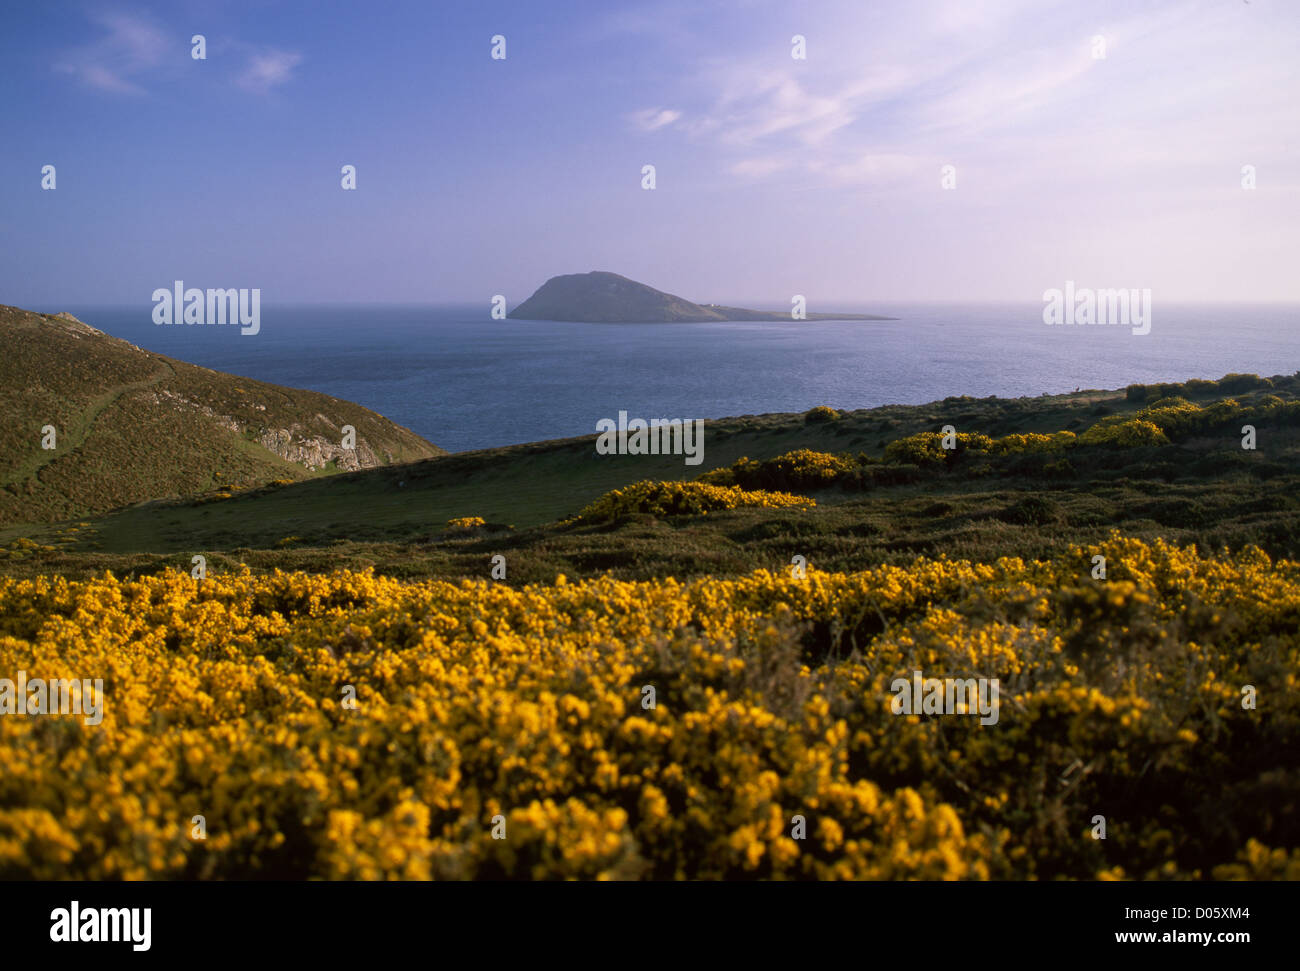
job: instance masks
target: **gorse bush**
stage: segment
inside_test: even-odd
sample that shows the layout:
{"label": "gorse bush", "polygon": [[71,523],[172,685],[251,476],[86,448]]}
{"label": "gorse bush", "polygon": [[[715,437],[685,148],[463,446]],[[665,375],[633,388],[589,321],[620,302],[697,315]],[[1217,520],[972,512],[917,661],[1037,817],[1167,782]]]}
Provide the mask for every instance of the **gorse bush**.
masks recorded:
{"label": "gorse bush", "polygon": [[1019,500],[999,514],[999,518],[1006,522],[1021,525],[1048,525],[1060,520],[1061,514],[1058,505],[1050,499],[1039,495],[1030,495]]}
{"label": "gorse bush", "polygon": [[791,506],[814,507],[815,501],[806,497],[786,493],[721,486],[698,482],[654,481],[645,480],[605,494],[581,510],[575,518],[580,522],[597,522],[613,520],[632,514],[647,514],[655,516],[679,516],[704,515],[710,512],[749,506],[775,508]]}
{"label": "gorse bush", "polygon": [[[1129,422],[1138,421],[1156,427],[1169,441],[1180,441],[1197,435],[1235,433],[1241,422],[1264,421],[1280,424],[1300,424],[1300,402],[1290,402],[1272,394],[1261,397],[1251,405],[1244,405],[1233,398],[1226,398],[1203,407],[1178,396],[1165,397],[1156,400],[1130,417],[1115,415],[1105,417],[1080,437],[1079,444],[1125,444],[1116,440],[1117,433],[1107,430]],[[1131,429],[1120,436],[1132,444],[1162,444],[1145,429],[1139,432]]]}
{"label": "gorse bush", "polygon": [[1120,447],[1134,447],[1151,446],[1168,444],[1168,439],[1156,424],[1142,419],[1112,416],[1112,420],[1104,419],[1079,436],[1079,443],[1083,445],[1104,445]]}
{"label": "gorse bush", "polygon": [[806,449],[800,449],[760,462],[743,457],[729,467],[715,470],[698,477],[696,481],[717,485],[738,485],[745,489],[782,490],[808,490],[822,488],[844,481],[853,475],[859,466],[858,462],[848,457]]}
{"label": "gorse bush", "polygon": [[1272,380],[1253,374],[1232,373],[1225,376],[1216,383],[1220,391],[1230,393],[1238,393],[1263,388],[1270,388],[1274,386]]}
{"label": "gorse bush", "polygon": [[1077,436],[1072,431],[1058,431],[1049,435],[1040,433],[1010,434],[994,440],[991,449],[995,454],[1015,454],[1057,451],[1075,444]]}
{"label": "gorse bush", "polygon": [[1273,380],[1254,374],[1231,373],[1216,381],[1212,380],[1192,379],[1180,383],[1132,384],[1126,387],[1126,399],[1131,402],[1151,401],[1172,396],[1205,395],[1220,393],[1239,393],[1273,386]]}
{"label": "gorse bush", "polygon": [[[1277,809],[1299,799],[1300,565],[1251,550],[1223,557],[1118,537],[1043,562],[923,560],[853,573],[755,573],[728,580],[621,582],[607,578],[524,587],[482,581],[404,582],[364,573],[188,576],[177,572],[131,581],[0,580],[0,672],[37,678],[103,677],[103,722],[62,715],[0,716],[0,879],[763,878],[1287,878],[1300,867],[1300,817]],[[998,721],[958,714],[893,714],[893,683],[918,671],[932,678],[999,678]],[[1093,554],[1106,556],[1109,580],[1090,579]],[[1093,815],[1108,818],[1107,840],[1091,838]],[[205,816],[207,839],[190,839],[192,816]],[[792,839],[794,816],[804,817],[806,839]],[[508,838],[491,838],[499,816]]]}
{"label": "gorse bush", "polygon": [[818,406],[809,410],[805,415],[805,423],[810,424],[824,423],[836,421],[840,418],[840,413],[834,409],[827,406]]}
{"label": "gorse bush", "polygon": [[1199,412],[1201,408],[1180,396],[1166,396],[1151,402],[1146,408],[1139,412],[1137,416],[1142,417],[1154,411],[1169,409],[1174,410],[1187,410]]}
{"label": "gorse bush", "polygon": [[470,531],[486,525],[485,520],[481,517],[473,516],[455,518],[448,520],[446,526],[449,531]]}
{"label": "gorse bush", "polygon": [[941,432],[924,432],[889,443],[885,450],[885,458],[890,461],[909,462],[919,465],[934,465],[950,462],[961,453],[998,454],[1017,454],[1055,451],[1069,447],[1076,442],[1075,433],[1068,431],[1059,431],[1049,435],[1038,433],[1011,434],[997,439],[978,433],[957,432],[950,437],[956,447],[949,449],[942,447],[946,436]]}
{"label": "gorse bush", "polygon": [[1195,404],[1176,396],[1159,399],[1137,413],[1136,419],[1150,423],[1156,427],[1167,437],[1179,437],[1205,426],[1205,411]]}
{"label": "gorse bush", "polygon": [[887,445],[885,451],[885,461],[909,462],[918,465],[936,465],[948,462],[959,453],[970,451],[977,452],[990,452],[994,441],[985,434],[960,432],[954,433],[952,437],[955,447],[951,449],[945,449],[942,444],[946,437],[942,432],[924,432],[893,441]]}

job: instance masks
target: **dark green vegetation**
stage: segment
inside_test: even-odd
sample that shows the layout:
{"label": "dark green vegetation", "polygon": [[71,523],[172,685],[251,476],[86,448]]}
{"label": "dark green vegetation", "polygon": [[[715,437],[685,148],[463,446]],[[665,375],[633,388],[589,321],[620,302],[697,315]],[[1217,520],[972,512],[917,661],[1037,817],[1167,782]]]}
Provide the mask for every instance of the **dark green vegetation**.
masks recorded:
{"label": "dark green vegetation", "polygon": [[[588,273],[557,276],[548,280],[529,298],[507,315],[515,319],[610,323],[701,322],[735,320],[791,320],[790,311],[759,311],[708,304],[697,304],[611,272],[593,271]],[[891,318],[868,315],[815,313],[806,315],[808,320],[886,320]]]}
{"label": "dark green vegetation", "polygon": [[[97,514],[129,504],[166,497],[196,497],[221,487],[259,486],[277,480],[294,481],[341,469],[365,468],[444,454],[419,436],[358,405],[315,392],[290,389],[206,369],[143,350],[64,315],[44,315],[0,305],[0,523],[55,521]],[[355,427],[356,449],[342,449],[342,426]],[[54,450],[42,448],[44,426],[55,428]]]}
{"label": "dark green vegetation", "polygon": [[[852,569],[926,554],[986,560],[1005,555],[1038,557],[1102,538],[1114,528],[1146,540],[1158,536],[1215,550],[1256,544],[1271,554],[1300,558],[1300,377],[1230,378],[1223,388],[1213,382],[1180,386],[1188,405],[1162,400],[1164,389],[1083,392],[1035,399],[953,398],[923,406],[895,406],[848,412],[744,416],[707,423],[703,465],[688,467],[679,456],[600,456],[594,452],[594,436],[466,453],[276,487],[213,493],[198,500],[156,502],[120,510],[78,527],[27,527],[1,532],[0,570],[12,574],[56,573],[81,576],[112,568],[119,575],[188,566],[194,553],[206,555],[210,569],[328,569],[369,566],[399,576],[487,576],[494,554],[505,554],[511,584],[609,572],[621,578],[737,574],[757,568],[785,569],[796,553],[820,569]],[[817,499],[814,510],[745,508],[668,520],[643,514],[600,524],[561,523],[604,493],[643,479],[693,479],[705,473],[750,488],[803,492]],[[1088,429],[1120,427],[1141,415],[1167,441],[1157,445],[1085,444]],[[982,438],[1063,432],[1079,433],[1078,443],[1049,450],[983,451]],[[962,433],[964,446],[935,460],[900,441],[947,425]],[[800,448],[837,455],[829,483],[777,458]],[[449,518],[481,515],[487,525],[471,531],[445,529]],[[1257,450],[1242,449],[1242,424],[1257,427]]]}

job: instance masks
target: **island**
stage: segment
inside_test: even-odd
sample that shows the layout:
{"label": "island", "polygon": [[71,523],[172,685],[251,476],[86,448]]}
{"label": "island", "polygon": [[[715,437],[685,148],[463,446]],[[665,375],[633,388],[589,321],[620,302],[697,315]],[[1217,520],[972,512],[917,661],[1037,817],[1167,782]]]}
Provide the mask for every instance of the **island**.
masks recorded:
{"label": "island", "polygon": [[873,315],[838,313],[808,313],[802,318],[792,318],[791,311],[761,311],[710,304],[698,304],[612,272],[593,271],[586,273],[555,276],[545,282],[536,292],[507,315],[511,319],[619,323],[663,323],[729,321],[789,321],[793,319],[816,321],[845,320],[892,320],[897,318]]}

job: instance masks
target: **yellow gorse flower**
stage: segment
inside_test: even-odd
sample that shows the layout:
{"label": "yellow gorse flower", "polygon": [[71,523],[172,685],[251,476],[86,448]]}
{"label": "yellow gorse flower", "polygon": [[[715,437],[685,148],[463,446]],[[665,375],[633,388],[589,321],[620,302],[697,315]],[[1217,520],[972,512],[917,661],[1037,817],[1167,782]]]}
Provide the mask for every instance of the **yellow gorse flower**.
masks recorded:
{"label": "yellow gorse flower", "polygon": [[[1220,556],[1117,536],[1049,562],[925,560],[846,573],[762,571],[730,579],[629,581],[600,578],[518,588],[485,581],[404,581],[363,573],[189,576],[175,572],[129,580],[0,579],[0,677],[104,679],[104,720],[94,727],[73,716],[0,714],[0,878],[705,878],[929,879],[1154,876],[1295,877],[1296,859],[1282,816],[1259,808],[1293,770],[1264,761],[1300,729],[1300,565],[1252,551]],[[892,715],[890,682],[917,670],[939,677],[1000,679],[1002,715],[994,727],[965,716]],[[1086,835],[1094,811],[1121,820],[1102,842]],[[1214,821],[1228,812],[1244,842],[1229,845]],[[1207,829],[1195,830],[1202,793],[1216,799]],[[1093,554],[1106,555],[1111,581],[1088,578]],[[1154,778],[1170,813],[1141,801]],[[1259,691],[1260,708],[1243,707],[1243,685]]]}
{"label": "yellow gorse flower", "polygon": [[448,520],[446,526],[448,530],[471,530],[486,525],[485,520],[481,517],[473,516],[453,518]]}

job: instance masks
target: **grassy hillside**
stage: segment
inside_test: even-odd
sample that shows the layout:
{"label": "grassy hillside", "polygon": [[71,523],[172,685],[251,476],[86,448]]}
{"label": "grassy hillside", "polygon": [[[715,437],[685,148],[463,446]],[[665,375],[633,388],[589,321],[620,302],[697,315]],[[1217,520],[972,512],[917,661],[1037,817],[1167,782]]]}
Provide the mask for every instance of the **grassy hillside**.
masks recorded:
{"label": "grassy hillside", "polygon": [[[1097,541],[1117,527],[1134,536],[1238,549],[1254,542],[1275,556],[1300,556],[1300,384],[1294,376],[1271,379],[1235,378],[1164,389],[1086,392],[1034,399],[954,398],[924,406],[895,406],[837,414],[742,416],[706,424],[704,464],[690,468],[675,456],[599,456],[590,437],[475,452],[281,486],[215,492],[196,500],[155,502],[116,511],[77,527],[70,524],[0,531],[4,572],[144,572],[185,564],[198,552],[217,564],[314,570],[370,566],[400,576],[483,576],[494,554],[508,555],[510,583],[610,572],[621,578],[738,574],[751,569],[784,567],[796,553],[822,569],[850,569],[927,554],[984,558],[1054,555],[1072,543]],[[815,508],[741,508],[697,516],[655,515],[634,511],[612,522],[565,522],[599,496],[639,480],[736,479],[727,469],[740,459],[767,460],[800,449],[841,456],[847,471],[830,482],[790,481],[741,472],[742,484],[812,496]],[[964,436],[1078,433],[1067,449],[994,453],[964,447],[936,462],[907,450],[913,435],[936,432],[949,424]],[[1198,424],[1179,428],[1163,417],[1171,432],[1160,444],[1088,444],[1089,430],[1132,418],[1179,390]],[[1257,449],[1242,450],[1240,429],[1247,420],[1257,426]],[[481,516],[484,526],[467,530],[447,529],[449,519]],[[19,535],[45,549],[15,548]]]}
{"label": "grassy hillside", "polygon": [[[64,315],[43,315],[0,305],[0,388],[0,523],[49,521],[88,516],[150,499],[197,496],[221,487],[245,488],[279,480],[294,481],[337,470],[369,468],[442,454],[442,450],[368,409],[323,394],[287,388],[213,371],[143,350]],[[356,429],[356,449],[342,449],[342,426]],[[54,426],[54,449],[43,448],[44,427]]]}

